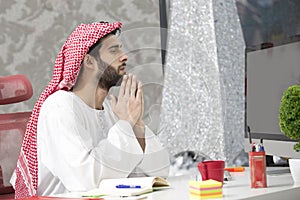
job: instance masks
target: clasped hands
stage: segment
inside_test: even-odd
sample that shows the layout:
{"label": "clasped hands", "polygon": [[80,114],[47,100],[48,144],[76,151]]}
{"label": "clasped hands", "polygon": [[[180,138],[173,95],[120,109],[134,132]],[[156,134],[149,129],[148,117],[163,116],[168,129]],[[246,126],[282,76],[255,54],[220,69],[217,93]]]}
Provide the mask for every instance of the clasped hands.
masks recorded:
{"label": "clasped hands", "polygon": [[118,96],[118,98],[112,95],[110,95],[112,105],[112,109],[115,115],[121,120],[125,120],[129,122],[132,128],[133,127],[137,125],[140,126],[144,126],[142,119],[144,110],[144,103],[143,99],[142,86],[141,82],[137,80],[135,75],[130,74],[128,75],[124,75],[123,78],[120,88]]}

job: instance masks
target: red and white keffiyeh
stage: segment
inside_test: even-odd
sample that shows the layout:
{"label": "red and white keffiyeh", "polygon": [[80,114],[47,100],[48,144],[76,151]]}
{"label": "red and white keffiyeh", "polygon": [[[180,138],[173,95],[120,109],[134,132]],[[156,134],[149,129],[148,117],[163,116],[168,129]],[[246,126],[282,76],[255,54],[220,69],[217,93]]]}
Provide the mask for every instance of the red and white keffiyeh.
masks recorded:
{"label": "red and white keffiyeh", "polygon": [[45,100],[53,93],[58,90],[64,89],[65,90],[70,90],[75,83],[80,70],[81,62],[91,46],[97,42],[101,38],[116,29],[122,26],[121,22],[109,23],[99,22],[101,23],[96,22],[91,24],[80,24],[72,33],[68,38],[59,53],[55,62],[54,70],[52,79],[44,91],[43,91],[35,105],[28,123],[23,141],[19,158],[17,163],[16,172],[15,195],[16,198],[23,198],[36,195],[38,180],[38,171],[37,148],[37,125],[40,109]]}

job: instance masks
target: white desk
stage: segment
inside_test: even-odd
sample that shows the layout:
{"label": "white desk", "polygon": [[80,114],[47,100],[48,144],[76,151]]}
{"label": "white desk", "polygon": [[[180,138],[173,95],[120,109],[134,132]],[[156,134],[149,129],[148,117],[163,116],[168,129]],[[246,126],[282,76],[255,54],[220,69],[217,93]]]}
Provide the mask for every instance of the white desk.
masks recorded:
{"label": "white desk", "polygon": [[[239,199],[268,200],[268,199],[275,200],[300,200],[300,183],[294,183],[290,173],[281,174],[275,175],[267,175],[267,188],[251,189],[250,184],[250,177],[248,169],[244,172],[239,172],[231,173],[232,177],[232,181],[225,181],[223,188],[223,198],[218,198],[221,199],[235,200]],[[147,199],[152,200],[170,200],[174,199],[179,200],[189,200],[189,188],[188,182],[192,176],[189,175],[182,175],[184,176],[170,177],[168,179],[171,184],[172,189],[168,189],[163,191],[159,191],[149,194]],[[279,168],[270,168],[266,171],[276,170]]]}
{"label": "white desk", "polygon": [[[256,200],[300,200],[300,183],[294,183],[290,173],[281,174],[273,175],[267,175],[267,188],[252,189],[250,186],[250,177],[248,169],[246,168],[245,172],[239,172],[231,173],[232,179],[233,180],[224,182],[223,191],[223,198],[218,198],[218,200],[224,199],[229,200],[251,199]],[[173,176],[168,178],[172,188],[151,193],[144,195],[147,196],[146,200],[189,200],[189,180],[192,180],[194,176],[192,175],[183,175],[181,176]],[[73,194],[65,194],[57,196],[64,197],[81,197]],[[286,168],[272,168],[267,168],[267,171],[272,171],[282,169],[288,169]],[[126,198],[119,198],[123,200],[126,200]]]}

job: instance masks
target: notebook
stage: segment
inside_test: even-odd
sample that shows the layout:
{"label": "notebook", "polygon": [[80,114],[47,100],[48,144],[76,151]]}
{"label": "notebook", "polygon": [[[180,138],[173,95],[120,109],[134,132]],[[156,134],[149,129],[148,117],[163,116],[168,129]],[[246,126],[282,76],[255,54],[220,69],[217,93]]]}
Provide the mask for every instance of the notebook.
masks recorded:
{"label": "notebook", "polygon": [[136,177],[132,178],[128,178],[110,179],[106,179],[102,180],[100,184],[98,189],[95,189],[82,194],[82,197],[95,197],[116,196],[123,197],[136,196],[162,189],[170,188],[170,186],[169,182],[165,179],[161,177]]}

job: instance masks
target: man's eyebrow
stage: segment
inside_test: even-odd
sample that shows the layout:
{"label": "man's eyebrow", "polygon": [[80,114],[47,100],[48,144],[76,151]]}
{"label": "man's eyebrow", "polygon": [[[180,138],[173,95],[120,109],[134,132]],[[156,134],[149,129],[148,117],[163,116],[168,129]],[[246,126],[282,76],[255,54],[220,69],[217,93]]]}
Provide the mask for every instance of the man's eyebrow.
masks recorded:
{"label": "man's eyebrow", "polygon": [[122,46],[122,44],[115,44],[117,45],[113,45],[108,48],[109,49],[117,48],[121,48]]}

